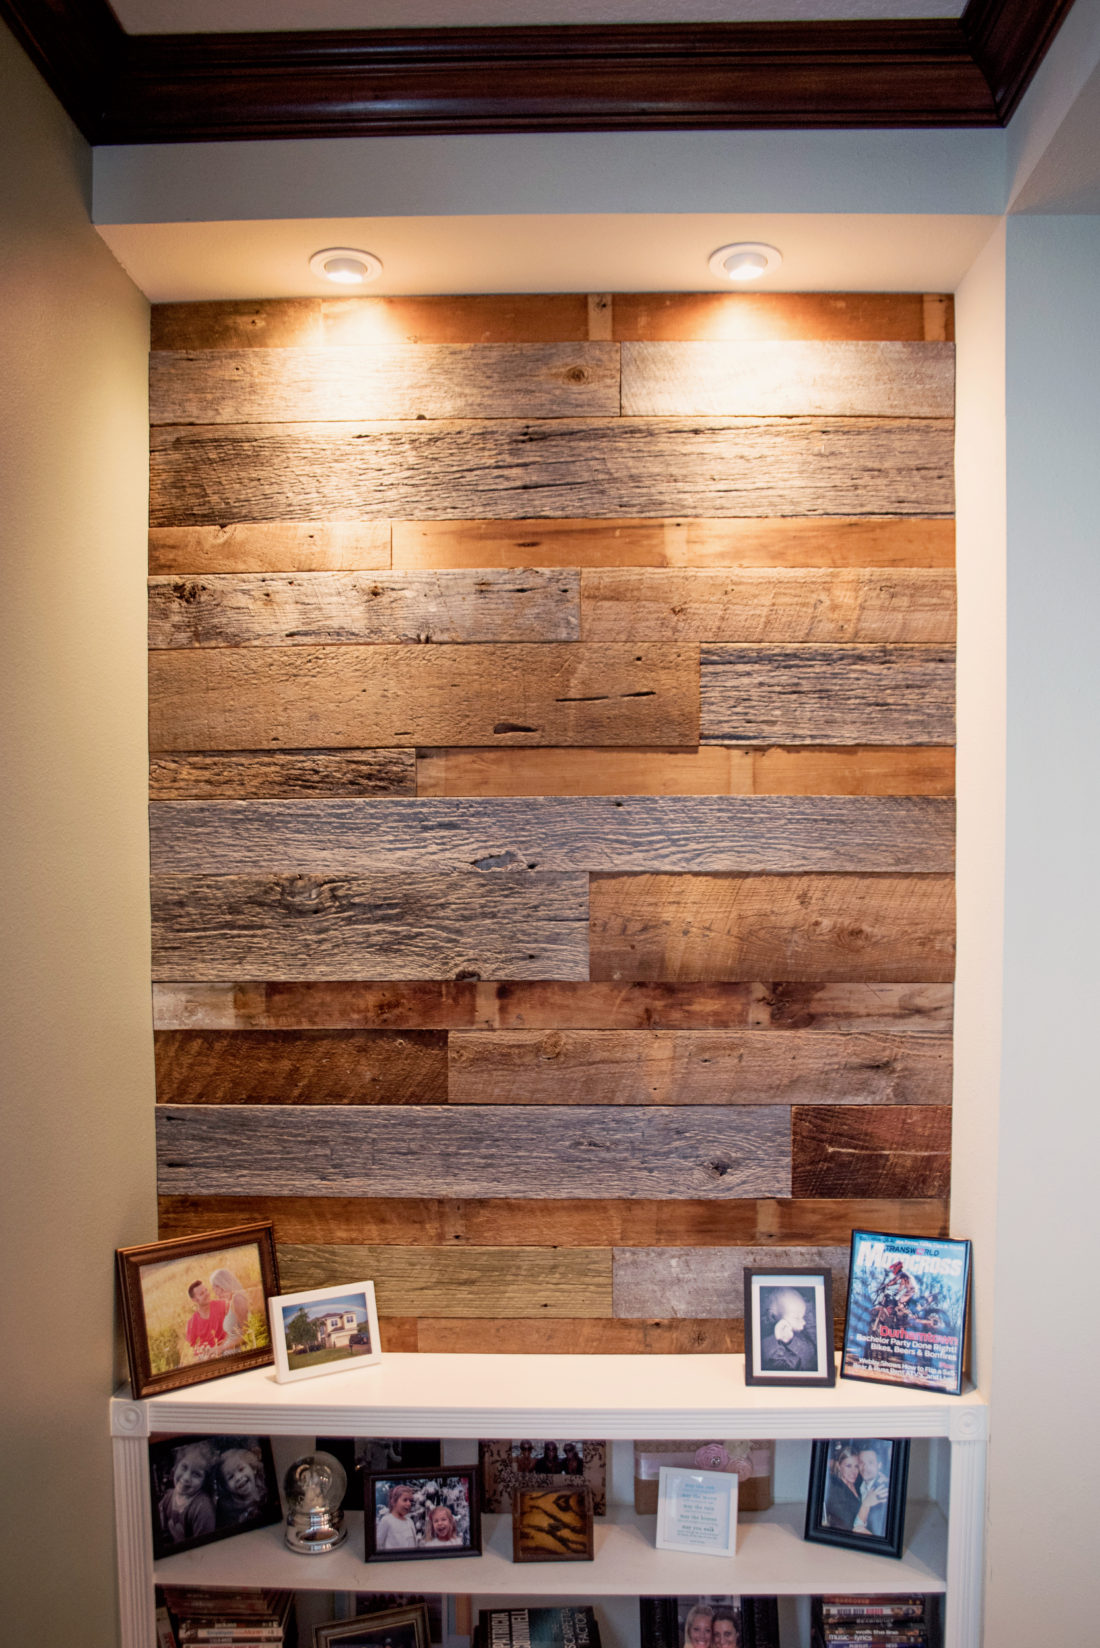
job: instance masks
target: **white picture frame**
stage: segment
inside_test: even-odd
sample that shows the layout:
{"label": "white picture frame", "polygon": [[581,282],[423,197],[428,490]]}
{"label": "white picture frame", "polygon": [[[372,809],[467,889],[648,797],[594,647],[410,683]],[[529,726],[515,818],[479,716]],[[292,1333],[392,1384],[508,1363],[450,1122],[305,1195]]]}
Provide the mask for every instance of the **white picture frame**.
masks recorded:
{"label": "white picture frame", "polygon": [[[360,1281],[269,1298],[269,1313],[276,1382],[285,1383],[336,1372],[350,1372],[376,1364],[382,1359],[373,1281]],[[313,1332],[312,1340],[304,1338],[305,1329],[297,1324],[300,1316]]]}
{"label": "white picture frame", "polygon": [[738,1478],[736,1474],[678,1467],[661,1466],[659,1472],[659,1493],[655,1544],[657,1548],[729,1557],[735,1556],[737,1535]]}

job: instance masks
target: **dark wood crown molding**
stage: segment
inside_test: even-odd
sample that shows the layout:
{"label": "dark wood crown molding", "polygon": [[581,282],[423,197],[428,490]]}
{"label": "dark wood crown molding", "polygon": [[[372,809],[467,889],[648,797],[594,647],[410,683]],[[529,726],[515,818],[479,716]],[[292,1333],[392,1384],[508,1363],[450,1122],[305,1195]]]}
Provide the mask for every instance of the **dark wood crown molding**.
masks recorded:
{"label": "dark wood crown molding", "polygon": [[91,143],[135,143],[337,136],[624,130],[995,126],[1006,123],[1073,0],[972,0],[960,21],[804,24],[696,24],[383,30],[128,36],[104,0],[0,0],[0,11]]}

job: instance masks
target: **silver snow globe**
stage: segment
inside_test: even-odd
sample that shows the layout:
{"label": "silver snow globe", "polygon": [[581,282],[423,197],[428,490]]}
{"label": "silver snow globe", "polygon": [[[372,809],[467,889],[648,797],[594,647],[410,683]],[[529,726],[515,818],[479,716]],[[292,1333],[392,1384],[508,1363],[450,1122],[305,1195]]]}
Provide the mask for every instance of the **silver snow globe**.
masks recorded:
{"label": "silver snow globe", "polygon": [[327,1452],[320,1451],[298,1458],[289,1468],[284,1479],[287,1508],[285,1543],[293,1551],[304,1555],[324,1554],[339,1547],[348,1536],[341,1507],[347,1487],[346,1473],[339,1461]]}

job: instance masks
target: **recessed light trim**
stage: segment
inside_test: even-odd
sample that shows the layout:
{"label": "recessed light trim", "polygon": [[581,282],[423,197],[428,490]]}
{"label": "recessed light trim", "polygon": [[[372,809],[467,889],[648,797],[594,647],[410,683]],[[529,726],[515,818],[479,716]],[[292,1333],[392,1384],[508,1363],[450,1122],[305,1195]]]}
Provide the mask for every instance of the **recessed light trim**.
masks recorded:
{"label": "recessed light trim", "polygon": [[383,266],[380,259],[370,252],[358,248],[332,247],[317,251],[309,258],[309,266],[312,273],[335,284],[349,286],[359,286],[376,279],[381,275]]}
{"label": "recessed light trim", "polygon": [[765,243],[739,242],[720,247],[711,254],[708,260],[708,266],[712,274],[722,279],[739,283],[757,280],[777,269],[782,264],[782,253],[776,248]]}

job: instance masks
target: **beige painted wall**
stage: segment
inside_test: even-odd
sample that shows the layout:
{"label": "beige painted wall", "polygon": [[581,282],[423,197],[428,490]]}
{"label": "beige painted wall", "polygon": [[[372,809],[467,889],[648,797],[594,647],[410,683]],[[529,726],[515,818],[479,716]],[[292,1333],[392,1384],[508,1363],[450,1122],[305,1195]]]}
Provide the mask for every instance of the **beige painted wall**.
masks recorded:
{"label": "beige painted wall", "polygon": [[68,1643],[97,1648],[116,1642],[112,1499],[106,1401],[115,1379],[112,1249],[155,1236],[145,803],[144,537],[147,306],[87,222],[90,153],[4,28],[0,30],[0,475],[0,702],[0,837],[4,852],[0,1056],[4,1097],[4,1148],[0,1161],[5,1343],[4,1357],[3,1636],[27,1648]]}

